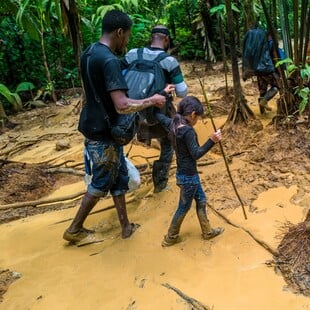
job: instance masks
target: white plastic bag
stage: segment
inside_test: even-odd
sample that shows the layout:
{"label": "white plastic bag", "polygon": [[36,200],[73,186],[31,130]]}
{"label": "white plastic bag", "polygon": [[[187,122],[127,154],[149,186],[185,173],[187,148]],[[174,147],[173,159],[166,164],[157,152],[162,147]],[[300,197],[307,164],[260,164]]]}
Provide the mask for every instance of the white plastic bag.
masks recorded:
{"label": "white plastic bag", "polygon": [[139,171],[126,156],[125,159],[128,171],[129,180],[128,187],[129,187],[129,191],[131,191],[135,190],[139,188],[141,184],[140,174]]}

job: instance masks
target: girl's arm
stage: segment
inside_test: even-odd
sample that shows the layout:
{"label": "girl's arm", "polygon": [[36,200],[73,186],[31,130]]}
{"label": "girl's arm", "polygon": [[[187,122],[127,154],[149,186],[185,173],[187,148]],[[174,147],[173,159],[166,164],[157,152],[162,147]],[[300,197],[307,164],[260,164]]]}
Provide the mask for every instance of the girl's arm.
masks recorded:
{"label": "girl's arm", "polygon": [[208,140],[201,146],[200,147],[197,140],[197,136],[194,130],[194,129],[188,131],[185,135],[185,142],[187,146],[190,153],[194,160],[197,160],[207,153],[214,145],[215,143],[220,141],[222,137],[220,129],[212,134]]}

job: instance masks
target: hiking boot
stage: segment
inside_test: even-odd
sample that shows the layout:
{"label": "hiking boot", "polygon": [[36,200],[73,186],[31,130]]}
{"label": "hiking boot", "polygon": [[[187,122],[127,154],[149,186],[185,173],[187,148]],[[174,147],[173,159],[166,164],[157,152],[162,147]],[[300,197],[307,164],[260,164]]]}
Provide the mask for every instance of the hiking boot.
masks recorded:
{"label": "hiking boot", "polygon": [[63,237],[63,239],[71,243],[75,243],[79,242],[90,235],[91,234],[95,233],[94,232],[93,230],[89,230],[83,227],[79,231],[75,232],[69,232],[68,229],[64,232]]}
{"label": "hiking boot", "polygon": [[204,233],[203,232],[202,237],[204,240],[209,240],[221,234],[224,230],[224,228],[220,227],[218,227],[214,229],[212,228],[208,233]]}
{"label": "hiking boot", "polygon": [[259,106],[261,115],[262,114],[264,114],[265,110],[269,111],[273,111],[272,110],[268,105],[268,103],[267,99],[263,98],[265,97],[260,97],[258,101],[259,101]]}
{"label": "hiking boot", "polygon": [[179,236],[178,235],[174,236],[165,235],[165,236],[161,244],[163,248],[164,247],[168,247],[173,245],[177,243],[179,238],[178,238]]}

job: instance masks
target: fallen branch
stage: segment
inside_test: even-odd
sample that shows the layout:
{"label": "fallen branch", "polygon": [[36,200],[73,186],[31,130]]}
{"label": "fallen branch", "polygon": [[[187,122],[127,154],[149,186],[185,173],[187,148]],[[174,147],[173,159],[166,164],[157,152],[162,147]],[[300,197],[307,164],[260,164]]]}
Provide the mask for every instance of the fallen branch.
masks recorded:
{"label": "fallen branch", "polygon": [[14,209],[19,208],[31,206],[35,207],[39,205],[46,205],[61,201],[72,200],[80,198],[80,196],[84,195],[86,191],[85,190],[71,195],[56,198],[42,199],[32,201],[20,202],[4,205],[0,205],[0,210]]}
{"label": "fallen branch", "polygon": [[193,307],[190,309],[205,310],[210,310],[212,309],[207,306],[206,306],[197,300],[188,296],[182,292],[182,291],[177,288],[174,287],[167,283],[161,285],[163,286],[174,291],[182,298]]}
{"label": "fallen branch", "polygon": [[72,168],[67,168],[57,167],[59,168],[55,167],[57,168],[49,168],[45,170],[49,173],[64,173],[71,174],[79,176],[85,176],[85,172],[84,171],[80,171]]}

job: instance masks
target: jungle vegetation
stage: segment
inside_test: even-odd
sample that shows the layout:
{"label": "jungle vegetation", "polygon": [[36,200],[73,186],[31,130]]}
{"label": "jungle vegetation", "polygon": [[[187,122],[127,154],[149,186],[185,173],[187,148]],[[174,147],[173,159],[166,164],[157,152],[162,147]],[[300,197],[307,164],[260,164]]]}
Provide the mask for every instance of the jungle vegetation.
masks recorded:
{"label": "jungle vegetation", "polygon": [[99,39],[101,28],[101,17],[112,8],[117,8],[129,14],[134,23],[132,34],[128,48],[143,46],[148,42],[151,28],[156,24],[164,24],[170,29],[174,43],[171,52],[181,60],[201,60],[209,70],[215,62],[223,60],[225,71],[231,70],[233,75],[234,104],[228,120],[231,124],[245,123],[254,116],[244,97],[240,81],[238,61],[241,57],[243,36],[254,22],[259,22],[260,27],[271,30],[275,46],[282,42],[287,59],[281,61],[279,65],[285,63],[285,70],[281,69],[281,87],[276,120],[278,124],[294,123],[297,117],[302,115],[310,119],[309,104],[310,68],[307,56],[309,41],[310,7],[309,0],[171,0],[102,0],[1,0],[0,12],[0,119],[3,125],[7,120],[9,115],[30,106],[43,105],[47,100],[56,102],[59,90],[70,88],[81,87],[78,62],[81,52],[91,43]]}

